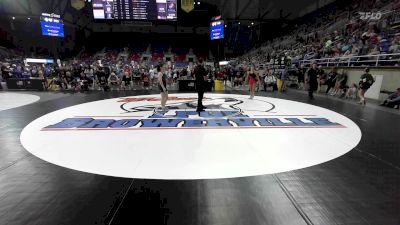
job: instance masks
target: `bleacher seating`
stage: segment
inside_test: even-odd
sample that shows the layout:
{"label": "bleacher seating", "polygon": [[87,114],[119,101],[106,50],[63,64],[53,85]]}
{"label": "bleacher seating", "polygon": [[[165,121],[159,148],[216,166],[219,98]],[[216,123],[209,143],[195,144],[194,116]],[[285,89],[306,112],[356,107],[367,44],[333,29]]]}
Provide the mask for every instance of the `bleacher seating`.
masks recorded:
{"label": "bleacher seating", "polygon": [[[324,58],[334,58],[345,56],[371,55],[390,53],[400,53],[399,43],[400,27],[400,13],[395,9],[400,7],[399,1],[377,1],[370,0],[366,1],[356,1],[350,2],[352,11],[350,11],[346,8],[350,3],[345,4],[342,8],[330,8],[328,7],[303,18],[303,24],[298,25],[297,29],[293,30],[287,35],[266,43],[260,47],[254,49],[239,59],[245,64],[252,63],[268,63],[272,61],[279,61],[283,57],[294,63],[298,63],[304,60],[310,60]],[[361,18],[358,12],[367,10],[377,12],[384,12],[381,19],[377,21],[367,20]]]}

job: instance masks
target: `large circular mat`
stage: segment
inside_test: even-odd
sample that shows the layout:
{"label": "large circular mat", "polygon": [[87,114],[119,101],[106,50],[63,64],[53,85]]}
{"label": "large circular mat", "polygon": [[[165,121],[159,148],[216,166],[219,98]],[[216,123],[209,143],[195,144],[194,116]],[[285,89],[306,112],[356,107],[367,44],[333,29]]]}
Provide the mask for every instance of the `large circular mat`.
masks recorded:
{"label": "large circular mat", "polygon": [[21,136],[21,141],[24,147],[33,154],[42,159],[57,165],[81,171],[98,174],[121,177],[153,179],[211,179],[249,176],[278,173],[313,166],[336,158],[353,149],[361,140],[361,132],[357,125],[349,119],[335,112],[312,105],[280,99],[263,97],[247,98],[249,96],[224,94],[205,94],[204,105],[208,108],[203,112],[196,112],[197,94],[171,94],[166,109],[160,108],[160,95],[136,96],[104,100],[77,105],[56,111],[40,117],[23,129]]}

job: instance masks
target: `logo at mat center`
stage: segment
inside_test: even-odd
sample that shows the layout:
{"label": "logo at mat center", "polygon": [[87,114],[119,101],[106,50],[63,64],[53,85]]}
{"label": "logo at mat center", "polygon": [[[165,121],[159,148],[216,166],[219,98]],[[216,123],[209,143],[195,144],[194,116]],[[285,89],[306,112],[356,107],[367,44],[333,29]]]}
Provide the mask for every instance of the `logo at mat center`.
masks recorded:
{"label": "logo at mat center", "polygon": [[157,97],[129,97],[116,100],[120,110],[118,115],[88,116],[77,116],[69,118],[65,118],[58,122],[42,128],[42,131],[83,130],[131,130],[174,129],[222,129],[267,128],[343,128],[346,127],[329,118],[322,117],[317,115],[278,115],[274,104],[265,100],[267,98],[249,99],[237,97],[220,97],[212,96],[204,99],[202,104],[206,107],[205,111],[197,112],[197,98],[172,96],[168,100],[166,107],[162,109],[160,103],[161,99]]}

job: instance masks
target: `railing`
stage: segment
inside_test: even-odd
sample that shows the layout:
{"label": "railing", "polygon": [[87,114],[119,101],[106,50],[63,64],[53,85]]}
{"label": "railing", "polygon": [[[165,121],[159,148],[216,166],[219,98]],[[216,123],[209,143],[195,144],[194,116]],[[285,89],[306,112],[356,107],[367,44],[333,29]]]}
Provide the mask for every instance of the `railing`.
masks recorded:
{"label": "railing", "polygon": [[297,61],[301,64],[308,65],[315,63],[319,65],[326,66],[326,67],[337,66],[357,67],[368,66],[399,66],[400,62],[400,52],[395,54],[384,54],[374,55],[352,56],[346,56],[331,58],[313,59],[305,60],[301,60]]}

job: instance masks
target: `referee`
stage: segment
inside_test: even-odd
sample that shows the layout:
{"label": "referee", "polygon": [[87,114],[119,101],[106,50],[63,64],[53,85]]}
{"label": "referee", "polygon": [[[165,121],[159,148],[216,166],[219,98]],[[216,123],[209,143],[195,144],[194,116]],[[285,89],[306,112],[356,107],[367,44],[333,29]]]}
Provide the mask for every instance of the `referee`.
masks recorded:
{"label": "referee", "polygon": [[195,111],[199,112],[204,111],[205,108],[202,103],[206,86],[207,74],[206,70],[204,67],[202,58],[201,57],[198,61],[196,68],[195,67],[194,72],[196,83],[196,88],[198,95],[198,99],[197,110]]}

